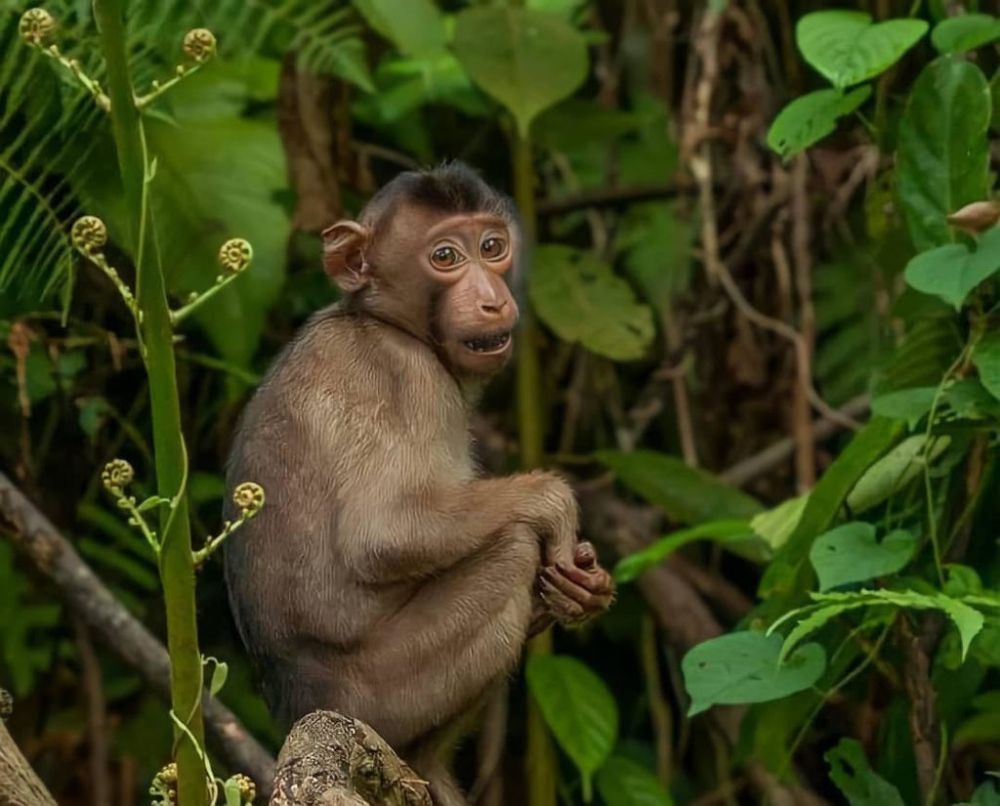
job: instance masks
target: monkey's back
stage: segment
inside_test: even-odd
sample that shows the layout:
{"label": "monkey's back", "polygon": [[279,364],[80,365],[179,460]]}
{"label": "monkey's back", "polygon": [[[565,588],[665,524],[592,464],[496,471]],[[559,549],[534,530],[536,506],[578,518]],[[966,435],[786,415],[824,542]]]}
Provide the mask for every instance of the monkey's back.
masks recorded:
{"label": "monkey's back", "polygon": [[[257,662],[271,706],[285,718],[294,718],[300,710],[320,706],[321,695],[309,692],[310,668],[327,684],[338,669],[349,675],[349,660],[376,622],[388,616],[411,595],[413,584],[374,587],[365,583],[345,561],[342,545],[368,508],[380,504],[363,500],[367,494],[376,498],[380,475],[393,474],[404,456],[424,464],[423,472],[456,464],[454,454],[437,461],[418,443],[440,444],[442,431],[454,432],[454,424],[433,422],[465,415],[462,400],[428,348],[413,349],[410,338],[375,320],[334,308],[315,314],[277,359],[243,414],[227,469],[227,490],[246,480],[262,485],[267,500],[261,512],[227,540],[224,553],[225,573],[231,607],[244,644]],[[298,679],[295,695],[277,690],[275,680]],[[471,469],[464,440],[450,450]],[[401,421],[399,412],[411,412]]]}

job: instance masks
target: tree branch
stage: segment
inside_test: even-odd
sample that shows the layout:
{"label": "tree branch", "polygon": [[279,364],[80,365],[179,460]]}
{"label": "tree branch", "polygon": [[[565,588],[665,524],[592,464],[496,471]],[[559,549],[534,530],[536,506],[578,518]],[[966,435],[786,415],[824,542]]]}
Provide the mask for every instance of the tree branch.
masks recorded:
{"label": "tree branch", "polygon": [[[170,661],[166,649],[146,628],[121,605],[44,514],[37,509],[4,474],[0,471],[0,523],[6,522],[11,528],[10,538],[14,547],[41,574],[53,584],[70,609],[77,613],[99,639],[129,665],[135,668],[158,694],[168,698],[170,687]],[[204,715],[213,746],[233,768],[252,777],[261,792],[268,793],[274,774],[274,760],[228,708],[204,691],[203,696]]]}
{"label": "tree branch", "polygon": [[[0,720],[0,806],[56,806],[56,802],[28,763],[8,732],[2,720]],[[10,695],[1,688],[0,693],[5,703],[10,703]]]}
{"label": "tree branch", "polygon": [[381,806],[433,806],[427,786],[374,730],[361,721],[329,711],[315,711],[301,718],[293,727],[280,751],[270,806],[366,806],[370,804]]}

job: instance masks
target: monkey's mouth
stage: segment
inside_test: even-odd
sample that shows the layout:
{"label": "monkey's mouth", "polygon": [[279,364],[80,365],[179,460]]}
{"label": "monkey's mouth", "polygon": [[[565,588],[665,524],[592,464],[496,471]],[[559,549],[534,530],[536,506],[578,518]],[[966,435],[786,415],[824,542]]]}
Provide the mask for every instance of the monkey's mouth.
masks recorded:
{"label": "monkey's mouth", "polygon": [[462,342],[465,347],[475,353],[487,354],[501,352],[507,347],[511,339],[511,331],[506,331],[499,333],[477,337],[465,340]]}

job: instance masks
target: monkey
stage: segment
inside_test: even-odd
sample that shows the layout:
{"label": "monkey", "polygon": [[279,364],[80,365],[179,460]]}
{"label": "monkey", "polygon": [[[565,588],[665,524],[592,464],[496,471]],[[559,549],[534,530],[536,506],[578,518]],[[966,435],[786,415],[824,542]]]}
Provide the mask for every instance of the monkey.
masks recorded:
{"label": "monkey", "polygon": [[314,709],[334,710],[369,723],[429,784],[436,803],[450,806],[467,802],[443,760],[456,736],[515,669],[527,638],[556,621],[569,625],[603,612],[613,599],[613,583],[589,544],[578,542],[578,507],[568,483],[553,472],[534,471],[496,478],[483,477],[476,468],[469,432],[470,417],[487,381],[510,359],[518,310],[509,282],[520,266],[521,235],[513,202],[458,162],[400,174],[376,192],[355,220],[337,222],[323,232],[323,267],[341,291],[339,302],[314,314],[279,355],[241,416],[227,466],[227,487],[254,480],[266,490],[266,504],[224,545],[224,573],[237,630],[261,677],[263,693],[277,719],[289,724]]}

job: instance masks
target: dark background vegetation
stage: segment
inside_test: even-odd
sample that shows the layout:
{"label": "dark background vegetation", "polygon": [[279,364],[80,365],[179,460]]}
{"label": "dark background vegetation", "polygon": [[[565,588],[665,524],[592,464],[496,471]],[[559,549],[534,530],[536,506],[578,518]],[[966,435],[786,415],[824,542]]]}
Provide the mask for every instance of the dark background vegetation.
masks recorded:
{"label": "dark background vegetation", "polygon": [[[583,86],[541,113],[530,126],[538,243],[572,246],[582,276],[565,287],[568,258],[546,246],[539,254],[557,291],[530,289],[539,310],[545,462],[570,474],[581,492],[585,530],[607,565],[678,527],[727,516],[747,518],[810,489],[867,417],[868,393],[937,383],[953,359],[964,324],[943,316],[911,323],[932,298],[905,292],[901,273],[915,251],[894,194],[894,158],[900,114],[916,75],[936,54],[925,38],[877,82],[877,100],[805,154],[783,162],[764,142],[769,124],[787,101],[827,84],[795,50],[794,21],[831,4],[817,1],[569,0],[528,0],[527,7],[554,14],[586,38],[589,64]],[[172,69],[185,30],[207,26],[219,37],[219,56],[155,107],[146,124],[156,158],[158,236],[171,287],[179,296],[212,282],[217,244],[236,235],[253,241],[254,267],[185,328],[177,352],[196,546],[219,528],[225,458],[240,411],[268,364],[308,315],[336,298],[320,267],[320,229],[357,211],[374,189],[403,169],[458,157],[476,167],[491,183],[513,194],[512,119],[447,50],[421,45],[409,3],[382,19],[367,1],[133,1],[128,14],[134,67],[141,84]],[[113,457],[129,459],[141,486],[152,478],[147,387],[128,316],[105,276],[69,249],[68,226],[82,212],[102,215],[115,239],[121,215],[109,127],[77,87],[17,40],[22,3],[5,2],[0,29],[0,467],[53,521],[128,608],[162,637],[164,628],[156,564],[101,489],[98,470]],[[555,632],[555,651],[582,659],[604,681],[618,707],[617,755],[659,775],[679,803],[758,802],[785,797],[843,800],[822,757],[843,735],[859,738],[876,768],[913,804],[921,801],[902,646],[889,639],[871,673],[818,703],[810,691],[773,703],[689,718],[680,660],[690,647],[737,627],[765,626],[782,612],[752,611],[773,547],[761,540],[731,548],[715,541],[692,542],[621,591],[612,612],[580,633]],[[170,726],[163,703],[130,668],[105,650],[5,540],[0,540],[0,682],[17,700],[8,729],[60,803],[91,803],[95,775],[103,776],[116,804],[144,803],[149,780],[170,756]],[[229,614],[220,566],[215,560],[200,572],[198,589],[202,651],[230,664],[222,699],[275,752],[283,739],[258,696]],[[973,697],[996,696],[996,648],[963,666],[930,654],[951,735],[978,712],[1000,721],[1000,702],[977,712]],[[491,385],[475,427],[484,465],[508,473],[519,464],[515,374],[511,369]],[[964,799],[1000,761],[995,724],[950,747],[936,798]],[[993,419],[978,483],[992,488],[975,515],[968,559],[988,585],[997,579]],[[89,3],[64,0],[47,6],[58,19],[60,42],[100,76]],[[522,802],[526,690],[521,677],[513,685],[505,776],[508,803]],[[977,2],[843,1],[880,19],[916,14],[932,22]],[[629,483],[622,454],[638,448],[668,454],[673,463]],[[560,797],[580,802],[579,779],[568,756],[559,754]],[[559,81],[559,66],[531,74],[527,82]],[[988,46],[977,57],[989,78],[997,59]],[[448,17],[475,3],[441,0]],[[967,453],[947,468],[968,479]],[[687,463],[714,476],[685,476],[675,466]],[[468,781],[474,754],[465,749],[459,764]],[[111,246],[108,258],[127,268],[129,256]],[[94,748],[94,729],[108,740],[102,753]]]}

